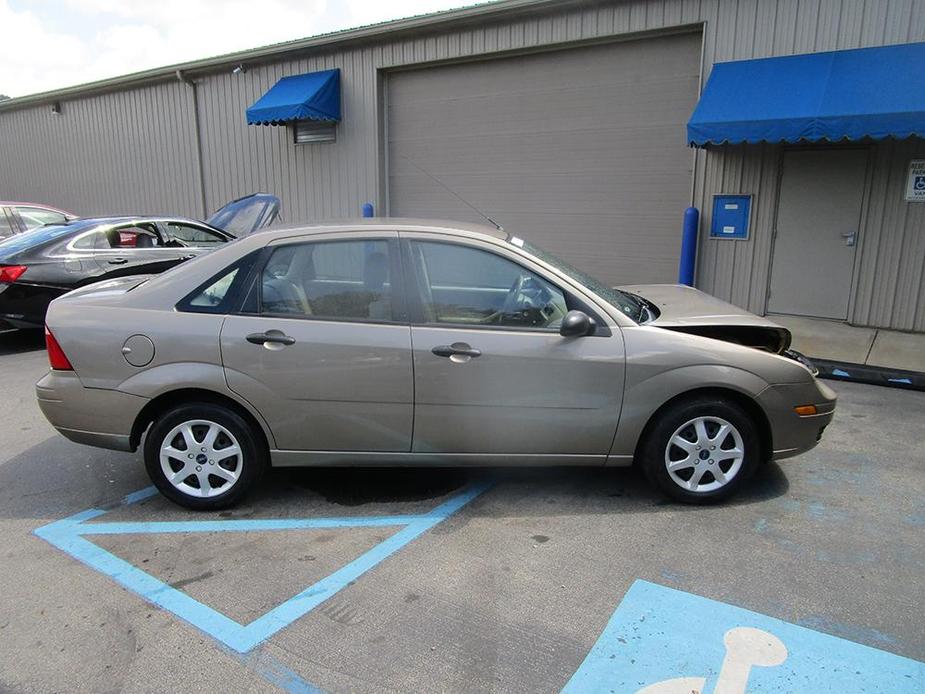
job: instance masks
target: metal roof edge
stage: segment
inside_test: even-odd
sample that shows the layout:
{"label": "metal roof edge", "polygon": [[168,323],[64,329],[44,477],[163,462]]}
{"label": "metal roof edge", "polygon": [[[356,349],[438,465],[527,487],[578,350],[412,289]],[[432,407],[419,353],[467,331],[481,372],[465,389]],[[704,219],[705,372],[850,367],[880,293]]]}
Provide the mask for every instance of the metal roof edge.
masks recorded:
{"label": "metal roof edge", "polygon": [[21,108],[73,98],[80,98],[111,91],[189,77],[197,73],[205,73],[241,62],[266,62],[288,54],[383,38],[388,35],[461,23],[485,17],[501,16],[544,6],[567,7],[580,0],[490,0],[476,5],[393,20],[318,35],[202,59],[165,66],[96,81],[23,96],[0,101],[0,112],[17,110]]}

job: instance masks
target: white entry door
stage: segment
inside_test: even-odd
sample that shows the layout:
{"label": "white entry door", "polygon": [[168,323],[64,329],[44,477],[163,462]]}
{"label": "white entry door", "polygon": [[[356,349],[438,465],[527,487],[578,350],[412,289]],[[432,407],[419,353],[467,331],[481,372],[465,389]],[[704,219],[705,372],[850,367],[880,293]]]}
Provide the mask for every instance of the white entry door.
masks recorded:
{"label": "white entry door", "polygon": [[867,149],[787,150],[784,155],[768,306],[768,312],[843,320],[847,319],[856,248],[859,241],[860,216],[868,157]]}

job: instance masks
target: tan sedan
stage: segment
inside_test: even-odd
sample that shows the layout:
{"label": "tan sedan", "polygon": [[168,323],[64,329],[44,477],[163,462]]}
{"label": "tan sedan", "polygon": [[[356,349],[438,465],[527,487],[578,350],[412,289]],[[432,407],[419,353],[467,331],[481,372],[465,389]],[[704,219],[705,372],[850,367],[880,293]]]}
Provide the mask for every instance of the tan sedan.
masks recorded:
{"label": "tan sedan", "polygon": [[80,289],[53,302],[46,321],[51,370],[37,385],[38,402],[50,422],[71,441],[131,452],[143,444],[145,464],[154,483],[170,500],[195,509],[215,509],[238,502],[268,466],[401,465],[640,465],[653,483],[676,500],[699,502],[723,499],[743,485],[763,460],[793,456],[815,446],[833,415],[836,397],[801,356],[790,351],[787,330],[688,287],[667,285],[609,288],[517,237],[486,227],[429,221],[389,219],[283,229],[248,237],[156,277],[124,278]]}

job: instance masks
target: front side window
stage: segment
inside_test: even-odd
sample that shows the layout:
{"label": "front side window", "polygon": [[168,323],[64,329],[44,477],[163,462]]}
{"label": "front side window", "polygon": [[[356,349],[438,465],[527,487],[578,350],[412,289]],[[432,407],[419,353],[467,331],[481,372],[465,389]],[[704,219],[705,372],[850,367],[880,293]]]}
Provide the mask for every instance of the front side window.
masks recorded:
{"label": "front side window", "polygon": [[25,206],[17,206],[17,210],[27,230],[47,224],[61,224],[67,222],[67,217],[62,213],[42,208],[29,207]]}
{"label": "front side window", "polygon": [[512,261],[490,252],[466,246],[436,242],[412,242],[412,255],[425,323],[438,323],[543,329],[557,329],[568,309],[565,295],[560,289],[535,273]]}
{"label": "front side window", "polygon": [[390,321],[395,319],[393,308],[392,260],[390,244],[383,240],[359,240],[304,243],[278,247],[273,252],[261,275],[260,312],[267,314],[328,319]]}
{"label": "front side window", "polygon": [[175,222],[168,222],[166,225],[168,240],[166,245],[171,246],[188,246],[197,247],[218,245],[226,242],[226,238],[210,230],[192,225]]}

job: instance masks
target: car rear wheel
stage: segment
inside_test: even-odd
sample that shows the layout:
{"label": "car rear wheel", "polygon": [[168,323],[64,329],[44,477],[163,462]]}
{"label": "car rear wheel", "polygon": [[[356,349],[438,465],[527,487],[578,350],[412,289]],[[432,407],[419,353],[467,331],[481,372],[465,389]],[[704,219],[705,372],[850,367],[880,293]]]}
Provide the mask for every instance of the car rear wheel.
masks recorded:
{"label": "car rear wheel", "polygon": [[178,504],[196,510],[211,510],[225,508],[238,503],[259,478],[266,464],[266,456],[261,440],[249,423],[231,409],[211,403],[195,403],[177,407],[166,412],[155,420],[145,441],[144,454],[146,469],[156,487],[168,498]]}
{"label": "car rear wheel", "polygon": [[659,415],[658,420],[649,432],[642,448],[642,464],[646,475],[651,482],[670,497],[686,503],[708,503],[720,501],[735,493],[752,475],[760,461],[761,449],[757,429],[749,414],[735,402],[709,397],[703,397],[675,404]]}

